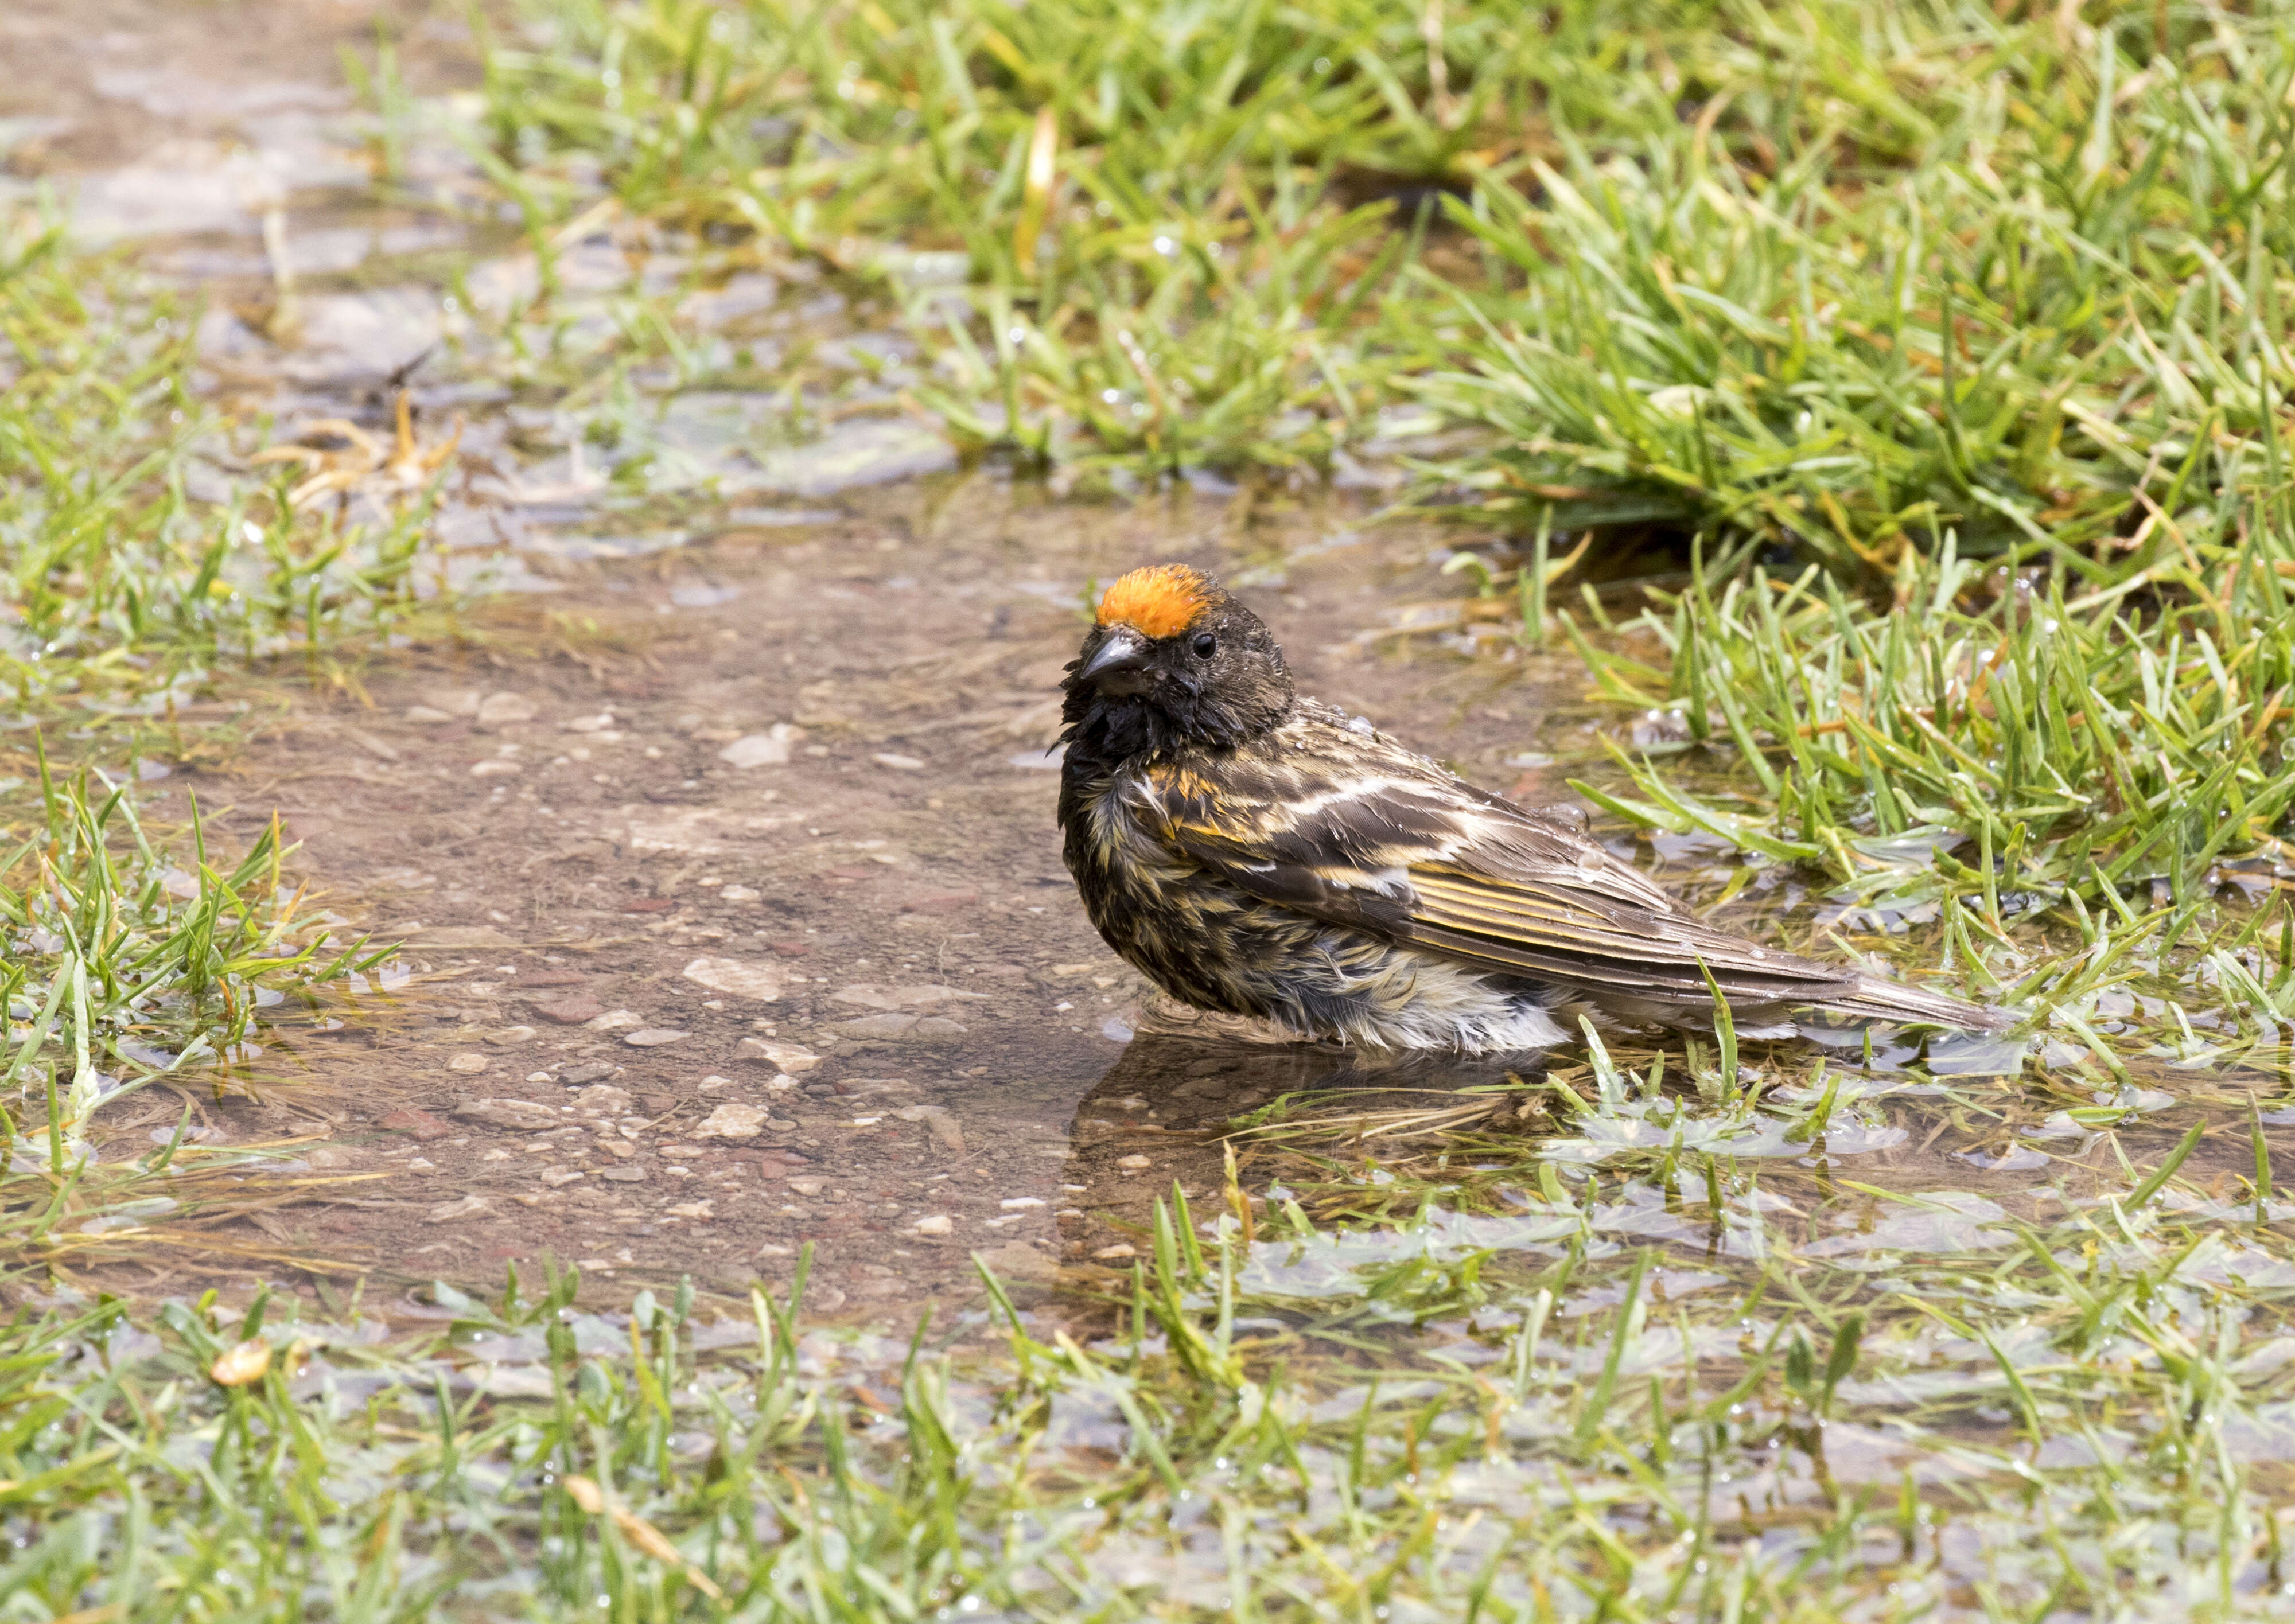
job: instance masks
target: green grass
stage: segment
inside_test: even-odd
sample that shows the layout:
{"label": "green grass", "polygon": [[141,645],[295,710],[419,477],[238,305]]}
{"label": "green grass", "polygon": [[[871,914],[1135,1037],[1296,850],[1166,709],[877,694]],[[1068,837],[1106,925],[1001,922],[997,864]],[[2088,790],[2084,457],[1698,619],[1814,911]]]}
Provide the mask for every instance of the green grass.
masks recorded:
{"label": "green grass", "polygon": [[2283,526],[2283,427],[2275,404],[2289,380],[2283,286],[2285,123],[2276,91],[2295,69],[2288,18],[2276,8],[2217,30],[2180,8],[2107,7],[2073,27],[2038,9],[2006,21],[1980,6],[1820,7],[1739,15],[1735,28],[1672,37],[1687,115],[1642,131],[1564,131],[1557,151],[1451,211],[1499,265],[1491,282],[1457,290],[1477,320],[1463,367],[1414,380],[1415,394],[1452,416],[1498,428],[1507,444],[1463,472],[1490,518],[1520,526],[1648,525],[1785,546],[1850,576],[1954,535],[1964,556],[2054,560],[2093,586],[2177,566],[2233,510]]}
{"label": "green grass", "polygon": [[535,0],[526,29],[488,56],[486,158],[527,207],[571,211],[600,176],[625,209],[880,285],[919,248],[958,255],[959,286],[905,290],[916,336],[945,376],[918,394],[965,441],[1082,463],[1319,469],[1403,399],[1490,434],[1487,449],[1429,466],[1427,496],[1508,529],[1631,525],[1785,544],[1850,572],[1955,532],[1967,556],[2059,554],[2097,582],[2154,563],[2173,532],[2151,526],[2134,561],[2122,541],[2152,505],[2275,486],[2278,431],[2264,432],[2268,380],[2289,381],[2282,291],[2288,20],[2131,4],[2075,17],[1976,5],[1658,6],[1585,0],[1537,13],[1492,4],[1022,7]]}
{"label": "green grass", "polygon": [[[19,1325],[0,1401],[11,1546],[0,1571],[0,1616],[218,1619],[1905,1619],[1943,1616],[2255,1619],[2279,1616],[2289,1418],[2284,1237],[2172,1181],[2024,1219],[1974,1196],[1899,1197],[1695,1155],[1572,1170],[1527,1197],[1477,1168],[1442,1178],[1415,1216],[1365,1210],[1360,1181],[1303,1187],[1247,1240],[1230,1214],[1201,1228],[1167,1209],[1107,1339],[1037,1341],[1001,1310],[965,1329],[992,1346],[951,1358],[804,1326],[797,1304],[758,1295],[746,1326],[642,1293],[626,1317],[581,1311],[572,1275],[490,1303],[438,1285],[437,1330],[380,1342],[360,1333],[355,1302],[302,1322],[291,1299],[173,1304],[145,1322],[105,1304]],[[1478,1159],[1520,1145],[1504,1134],[1471,1147]]]}
{"label": "green grass", "polygon": [[[2286,585],[2271,556],[2283,543],[2259,534],[2246,546],[2212,543],[2160,575],[2183,590],[2135,609],[2124,590],[2084,591],[2061,569],[2008,585],[1997,572],[1947,551],[1932,563],[1907,554],[1891,602],[1877,608],[1812,568],[1788,582],[1756,569],[1746,582],[1666,594],[1634,624],[1662,650],[1662,667],[1589,646],[1589,663],[1610,698],[1674,714],[1684,755],[1619,755],[1644,800],[1588,790],[1612,810],[1647,827],[1708,832],[1774,861],[1804,864],[1825,876],[1834,896],[1881,917],[1956,898],[1997,939],[2010,917],[2067,903],[2080,918],[2128,894],[2192,903],[2242,876],[2266,877],[2281,854],[2295,781],[2286,747],[2294,662]],[[1715,759],[1706,800],[1675,783],[1676,770]]]}
{"label": "green grass", "polygon": [[202,459],[233,461],[264,444],[271,426],[225,420],[191,388],[197,307],[123,265],[73,250],[60,226],[22,218],[0,221],[0,559],[11,610],[0,632],[0,682],[33,714],[167,716],[174,702],[192,698],[218,663],[265,665],[290,659],[322,675],[339,675],[336,657],[415,608],[412,573],[424,541],[425,504],[406,503],[388,524],[363,524],[334,511],[295,511],[285,500],[290,474],[238,480],[226,501],[194,497]]}
{"label": "green grass", "polygon": [[[195,812],[180,858],[151,839],[137,813],[133,782],[94,791],[90,774],[57,784],[41,763],[45,819],[0,862],[0,927],[9,933],[0,990],[12,1017],[8,1058],[0,1080],[0,1157],[42,1161],[51,1180],[75,1179],[92,1153],[93,1113],[176,1073],[205,1076],[261,1051],[249,1046],[262,1007],[372,967],[389,949],[362,955],[360,943],[326,953],[330,933],[303,918],[301,892],[281,885],[283,848],[274,822],[228,870],[212,863]],[[10,1234],[20,1245],[41,1237]]]}
{"label": "green grass", "polygon": [[[1425,82],[1430,50],[1418,20],[1375,4],[1229,12],[1213,6],[712,6],[668,4],[545,8],[525,40],[488,57],[488,160],[527,197],[574,208],[580,172],[599,165],[626,208],[690,231],[752,233],[768,265],[793,256],[897,299],[934,369],[913,393],[963,444],[1035,461],[1167,471],[1201,466],[1327,470],[1337,448],[1371,434],[1385,374],[1416,343],[1382,314],[1414,252],[1407,216],[1382,200],[1351,208],[1333,185],[1362,175],[1370,191],[1444,182],[1464,171],[1474,140],[1516,113],[1526,86],[1497,67],[1526,49],[1527,29],[1489,9],[1458,16],[1448,48],[1492,70],[1452,69],[1440,118],[1421,117],[1412,85]],[[956,257],[958,283],[911,274],[917,249]]]}

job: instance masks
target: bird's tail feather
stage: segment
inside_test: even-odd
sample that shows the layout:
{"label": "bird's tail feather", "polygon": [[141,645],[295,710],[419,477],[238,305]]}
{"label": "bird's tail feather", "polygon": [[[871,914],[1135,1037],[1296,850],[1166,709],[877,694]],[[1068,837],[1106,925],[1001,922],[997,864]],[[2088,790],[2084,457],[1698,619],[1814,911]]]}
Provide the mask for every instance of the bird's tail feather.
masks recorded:
{"label": "bird's tail feather", "polygon": [[1859,1018],[1929,1024],[1972,1032],[1999,1032],[2012,1025],[2017,1017],[2010,1011],[1981,1005],[1904,983],[1870,975],[1858,977],[1850,993],[1812,1000],[1815,1007]]}

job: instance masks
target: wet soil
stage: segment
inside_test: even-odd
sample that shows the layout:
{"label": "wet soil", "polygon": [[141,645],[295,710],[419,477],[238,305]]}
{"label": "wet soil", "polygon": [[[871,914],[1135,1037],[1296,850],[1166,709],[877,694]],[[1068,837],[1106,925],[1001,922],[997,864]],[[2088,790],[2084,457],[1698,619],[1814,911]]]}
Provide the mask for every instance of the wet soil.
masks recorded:
{"label": "wet soil", "polygon": [[[309,202],[323,188],[363,186],[371,173],[356,146],[341,139],[343,118],[353,103],[340,68],[345,52],[372,53],[379,28],[396,40],[411,87],[437,92],[477,80],[470,32],[461,16],[421,0],[16,0],[0,11],[0,59],[10,69],[0,87],[0,202],[30,195],[41,182],[69,200],[75,234],[83,241],[147,240],[156,265],[193,278],[261,271],[259,215],[293,197]],[[235,264],[216,252],[252,243],[258,257]]]}
{"label": "wet soil", "polygon": [[[389,1177],[264,1217],[273,1238],[316,1256],[470,1278],[550,1253],[594,1269],[694,1275],[719,1287],[788,1274],[803,1243],[814,1242],[817,1307],[973,1290],[972,1253],[1017,1280],[1120,1264],[1172,1185],[1216,1200],[1222,1152],[1201,1127],[1335,1075],[1368,1087],[1340,1057],[1133,1034],[1142,988],[1085,921],[1057,851],[1057,681],[1081,634],[1083,583],[1168,556],[1222,568],[1329,535],[1351,512],[1303,510],[1234,531],[1238,504],[1188,500],[1117,510],[1063,507],[986,475],[856,497],[837,523],[569,570],[548,615],[591,623],[579,642],[514,609],[470,647],[410,652],[366,675],[367,704],[309,699],[221,779],[185,771],[164,786],[160,811],[230,801],[243,830],[279,809],[303,866],[356,926],[408,941],[414,985],[329,1013],[326,1031],[293,1027],[208,1117],[232,1138],[285,1132],[314,1106],[331,1116],[329,1163]],[[1304,686],[1512,786],[1528,720],[1521,698],[1461,706],[1450,666],[1383,660],[1352,636],[1395,596],[1395,536],[1337,548],[1253,594],[1285,633]]]}

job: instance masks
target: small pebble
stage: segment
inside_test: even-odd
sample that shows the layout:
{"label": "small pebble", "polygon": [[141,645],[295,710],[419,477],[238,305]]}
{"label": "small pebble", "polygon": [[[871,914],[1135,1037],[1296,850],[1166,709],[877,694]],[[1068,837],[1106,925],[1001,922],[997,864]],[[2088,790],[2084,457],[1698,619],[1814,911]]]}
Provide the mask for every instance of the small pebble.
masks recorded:
{"label": "small pebble", "polygon": [[597,1018],[606,1013],[604,1006],[594,998],[585,994],[575,994],[565,999],[535,1006],[535,1012],[547,1019],[561,1024],[580,1024]]}
{"label": "small pebble", "polygon": [[[432,1114],[414,1107],[405,1107],[383,1116],[376,1125],[382,1130],[404,1132],[419,1141],[429,1141],[445,1137],[452,1130],[445,1122]],[[185,1135],[187,1139],[200,1137],[198,1130]]]}
{"label": "small pebble", "polygon": [[727,1103],[717,1106],[692,1132],[695,1138],[721,1138],[728,1139],[745,1139],[755,1138],[762,1130],[768,1114],[763,1107],[743,1104]]}
{"label": "small pebble", "polygon": [[821,1057],[803,1045],[765,1038],[753,1036],[742,1038],[736,1050],[740,1058],[761,1060],[773,1065],[780,1073],[798,1074],[813,1070],[821,1064]]}

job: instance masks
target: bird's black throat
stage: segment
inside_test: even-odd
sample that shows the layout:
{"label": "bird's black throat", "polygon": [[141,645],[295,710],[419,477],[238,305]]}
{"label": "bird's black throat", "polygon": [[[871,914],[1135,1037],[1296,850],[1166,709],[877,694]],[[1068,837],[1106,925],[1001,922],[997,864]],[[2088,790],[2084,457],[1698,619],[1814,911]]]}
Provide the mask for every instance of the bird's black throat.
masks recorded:
{"label": "bird's black throat", "polygon": [[1166,755],[1188,748],[1220,751],[1236,748],[1283,725],[1296,704],[1286,673],[1278,681],[1188,691],[1172,685],[1156,692],[1110,694],[1087,683],[1068,682],[1063,706],[1063,739],[1068,761],[1087,761],[1111,770],[1142,757]]}

